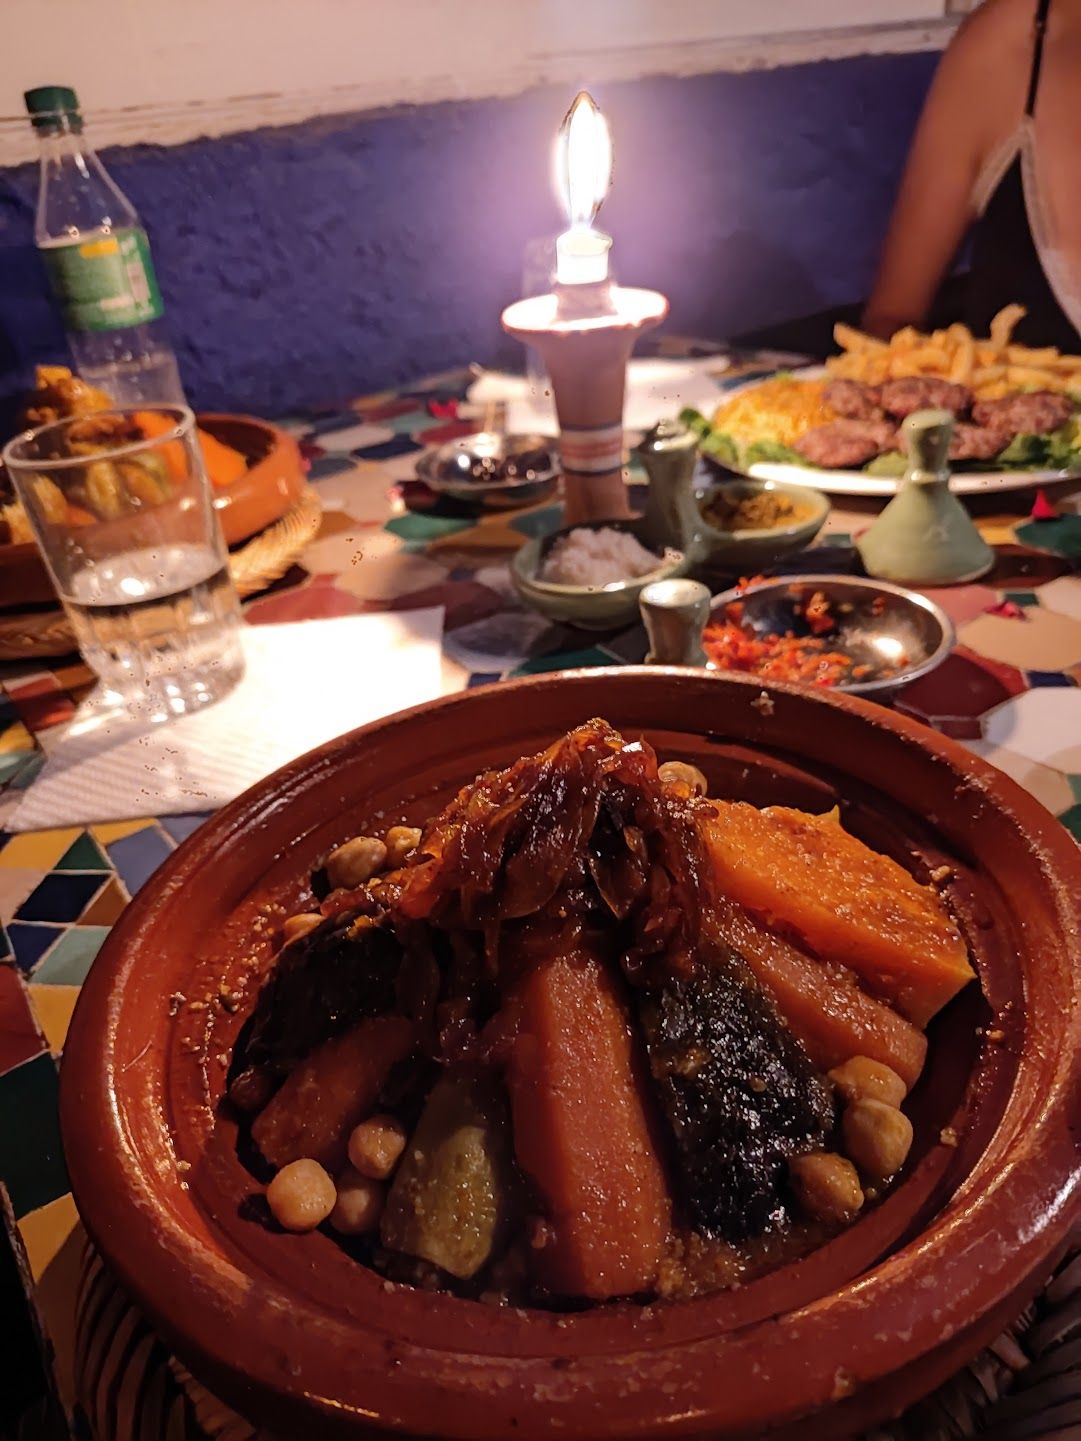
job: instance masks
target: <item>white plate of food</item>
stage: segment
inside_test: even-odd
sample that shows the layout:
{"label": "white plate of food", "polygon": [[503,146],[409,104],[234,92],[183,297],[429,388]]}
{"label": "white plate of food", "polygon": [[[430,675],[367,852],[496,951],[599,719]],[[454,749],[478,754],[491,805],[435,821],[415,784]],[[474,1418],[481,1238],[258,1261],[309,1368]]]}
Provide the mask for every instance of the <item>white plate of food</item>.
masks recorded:
{"label": "white plate of food", "polygon": [[884,342],[842,324],[834,328],[841,352],[820,365],[755,379],[730,390],[710,419],[685,411],[682,418],[700,430],[703,456],[755,478],[811,485],[833,493],[881,497],[894,495],[905,468],[898,428],[905,415],[929,407],[949,409],[957,417],[951,453],[955,490],[961,494],[1017,490],[1081,477],[1081,356],[1063,355],[1054,347],[1034,348],[1012,344],[1011,335],[1024,310],[1012,304],[994,317],[988,338],[975,337],[960,323],[925,335],[908,326]]}

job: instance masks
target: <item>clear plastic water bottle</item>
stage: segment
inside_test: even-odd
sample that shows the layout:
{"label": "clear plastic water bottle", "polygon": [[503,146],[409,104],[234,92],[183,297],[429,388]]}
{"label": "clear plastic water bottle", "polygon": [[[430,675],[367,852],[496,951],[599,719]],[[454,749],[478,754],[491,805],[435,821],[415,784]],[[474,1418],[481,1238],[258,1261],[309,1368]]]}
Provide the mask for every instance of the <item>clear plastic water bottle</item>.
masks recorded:
{"label": "clear plastic water bottle", "polygon": [[62,311],[76,368],[84,380],[106,392],[118,406],[185,401],[175,356],[163,331],[163,308],[146,235],[134,207],[109,176],[93,150],[84,142],[76,92],[65,86],[43,86],[24,93],[26,107],[41,143],[40,183],[34,235]]}

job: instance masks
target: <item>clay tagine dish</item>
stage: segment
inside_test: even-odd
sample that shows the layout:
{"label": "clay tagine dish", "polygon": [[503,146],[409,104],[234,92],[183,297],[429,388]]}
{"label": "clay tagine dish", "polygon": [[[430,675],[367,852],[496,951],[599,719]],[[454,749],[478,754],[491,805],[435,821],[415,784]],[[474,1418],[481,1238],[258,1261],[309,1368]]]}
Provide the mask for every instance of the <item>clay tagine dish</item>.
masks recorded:
{"label": "clay tagine dish", "polygon": [[88,1231],[118,1279],[193,1375],[254,1423],[288,1435],[486,1438],[842,1438],[897,1414],[957,1370],[1025,1304],[1064,1250],[1079,1216],[1081,1079],[1081,851],[1031,796],[955,743],[860,699],[659,666],[545,676],[450,697],[364,728],[298,760],[239,798],[183,844],[115,927],[80,996],[62,1068],[62,1121],[73,1190]]}

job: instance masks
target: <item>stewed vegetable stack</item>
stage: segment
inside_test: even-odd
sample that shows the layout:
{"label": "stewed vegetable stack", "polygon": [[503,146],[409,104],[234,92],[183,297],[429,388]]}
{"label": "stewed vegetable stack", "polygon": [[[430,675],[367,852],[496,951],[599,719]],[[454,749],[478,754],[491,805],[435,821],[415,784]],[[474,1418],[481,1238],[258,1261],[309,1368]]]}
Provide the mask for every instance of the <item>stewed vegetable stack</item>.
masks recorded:
{"label": "stewed vegetable stack", "polygon": [[286,921],[283,946],[235,1054],[229,1097],[250,1123],[250,1139],[274,1175],[266,1194],[271,1213],[287,1231],[329,1225],[359,1260],[398,1280],[496,1301],[554,1305],[689,1294],[735,1281],[798,1253],[853,1219],[903,1165],[913,1136],[901,1105],[924,1064],[923,1025],[972,975],[963,941],[937,894],[845,832],[836,818],[709,800],[700,771],[678,762],[660,766],[652,749],[595,720],[505,770],[481,775],[424,827],[355,838],[331,854],[312,882],[319,909]]}

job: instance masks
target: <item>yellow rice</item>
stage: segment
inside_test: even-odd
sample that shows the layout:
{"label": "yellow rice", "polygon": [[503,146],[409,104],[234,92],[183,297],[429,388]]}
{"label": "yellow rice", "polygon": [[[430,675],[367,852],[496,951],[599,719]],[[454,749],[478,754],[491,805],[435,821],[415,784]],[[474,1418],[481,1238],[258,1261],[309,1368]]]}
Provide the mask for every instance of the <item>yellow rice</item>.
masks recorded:
{"label": "yellow rice", "polygon": [[719,406],[713,416],[713,429],[729,434],[742,446],[757,440],[772,440],[788,445],[811,429],[837,419],[837,413],[824,400],[825,381],[776,376],[734,395]]}

